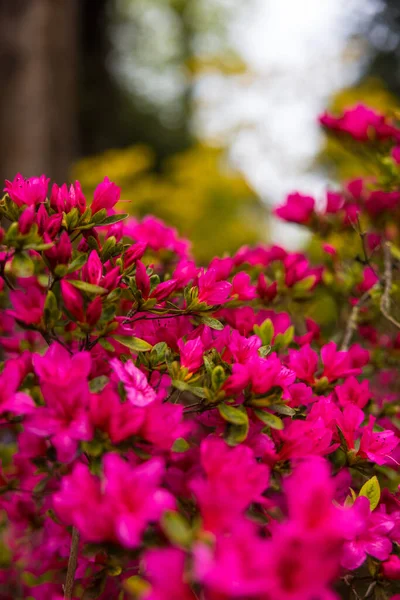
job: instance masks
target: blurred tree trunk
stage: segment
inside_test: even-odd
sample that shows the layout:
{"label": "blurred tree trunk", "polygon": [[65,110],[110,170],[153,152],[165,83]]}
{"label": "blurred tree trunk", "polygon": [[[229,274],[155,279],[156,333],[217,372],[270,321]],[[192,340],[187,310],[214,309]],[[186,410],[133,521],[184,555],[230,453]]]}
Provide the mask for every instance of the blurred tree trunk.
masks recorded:
{"label": "blurred tree trunk", "polygon": [[0,0],[0,75],[2,83],[2,91],[0,97],[0,179],[11,178],[19,171],[26,177],[44,173],[61,182],[67,180],[70,164],[74,154],[75,146],[77,107],[76,102],[78,41],[78,0]]}

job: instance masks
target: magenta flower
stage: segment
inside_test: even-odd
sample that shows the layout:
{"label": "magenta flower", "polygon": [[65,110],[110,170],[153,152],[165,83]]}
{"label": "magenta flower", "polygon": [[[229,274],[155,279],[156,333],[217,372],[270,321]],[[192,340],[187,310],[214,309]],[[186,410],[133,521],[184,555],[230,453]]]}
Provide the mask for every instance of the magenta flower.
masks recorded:
{"label": "magenta flower", "polygon": [[30,205],[23,211],[18,220],[18,228],[21,234],[26,234],[30,231],[31,227],[34,222],[36,214],[34,205]]}
{"label": "magenta flower", "polygon": [[92,430],[87,412],[89,400],[88,376],[91,368],[91,356],[86,352],[80,352],[71,357],[67,350],[54,342],[43,357],[37,354],[33,357],[34,370],[39,379],[41,389],[45,402],[45,406],[38,407],[27,423],[27,429],[39,436],[51,438],[53,444],[58,451],[59,461],[69,461],[74,457],[80,440],[89,440],[92,436]]}
{"label": "magenta flower", "polygon": [[199,369],[203,364],[203,354],[205,349],[200,337],[196,337],[198,338],[188,340],[185,343],[182,339],[178,341],[178,346],[180,354],[181,366],[188,369],[189,373],[193,373]]}
{"label": "magenta flower", "polygon": [[246,273],[239,273],[234,276],[232,281],[232,285],[231,294],[232,298],[236,298],[239,300],[250,300],[256,298],[256,288],[251,284],[251,280],[250,276]]}
{"label": "magenta flower", "polygon": [[108,177],[105,177],[103,181],[95,188],[93,200],[91,207],[92,213],[93,214],[97,213],[99,210],[104,209],[108,210],[113,208],[120,198],[121,189],[114,183],[110,181]]}
{"label": "magenta flower", "polygon": [[147,551],[144,557],[144,565],[146,576],[151,584],[151,591],[144,594],[143,600],[196,600],[196,597],[190,589],[185,580],[185,552],[174,548],[161,548]]}
{"label": "magenta flower", "polygon": [[286,204],[285,204],[275,209],[275,214],[282,219],[289,222],[304,224],[308,222],[314,211],[315,201],[312,197],[303,195],[297,192],[287,195]]}
{"label": "magenta flower", "polygon": [[144,421],[145,416],[143,411],[135,407],[130,403],[122,403],[118,394],[108,385],[98,394],[91,394],[89,404],[89,419],[93,428],[107,433],[112,443],[117,444],[126,439],[138,433]]}
{"label": "magenta flower", "polygon": [[335,117],[325,112],[320,118],[320,123],[328,129],[330,129],[348,134],[356,140],[361,142],[365,142],[374,137],[380,140],[391,138],[398,138],[399,132],[396,128],[388,124],[384,116],[361,104],[359,104],[345,111],[341,117]]}
{"label": "magenta flower", "polygon": [[152,459],[139,466],[133,466],[116,454],[106,454],[103,458],[104,475],[101,480],[90,473],[88,467],[80,462],[76,464],[71,474],[62,479],[60,491],[54,496],[54,505],[58,515],[67,523],[73,524],[87,541],[98,542],[110,541],[117,542],[128,548],[133,548],[139,545],[143,532],[149,523],[158,521],[164,511],[175,508],[174,498],[160,486],[164,471],[163,462],[158,459]]}
{"label": "magenta flower", "polygon": [[67,310],[77,321],[82,322],[85,320],[83,299],[80,291],[70,283],[67,280],[63,279],[60,285],[61,289],[61,293],[64,305]]}
{"label": "magenta flower", "polygon": [[330,382],[343,377],[354,374],[359,374],[362,369],[354,368],[353,367],[350,353],[345,351],[338,351],[335,342],[330,342],[321,348],[321,356],[324,368],[323,371],[322,376],[326,377]]}
{"label": "magenta flower", "polygon": [[198,298],[200,302],[204,302],[209,305],[214,305],[223,304],[228,301],[232,286],[229,282],[217,280],[217,272],[213,269],[209,269],[206,271],[202,271],[198,279],[198,284],[199,294]]}
{"label": "magenta flower", "polygon": [[[72,247],[68,233],[64,230],[57,241],[55,241],[53,246],[44,252],[49,264],[53,268],[59,264],[67,265],[71,259],[72,255]],[[50,237],[45,233],[43,237],[45,242],[48,243],[52,241]]]}
{"label": "magenta flower", "polygon": [[296,374],[297,378],[310,384],[313,384],[315,379],[315,374],[318,367],[318,355],[308,344],[297,350],[289,349],[289,358],[288,365]]}
{"label": "magenta flower", "polygon": [[45,175],[38,177],[34,177],[26,179],[18,172],[13,181],[6,180],[6,184],[4,191],[8,193],[12,200],[20,207],[24,204],[30,206],[45,202],[47,195],[48,186],[50,179],[45,177]]}
{"label": "magenta flower", "polygon": [[83,267],[81,271],[82,279],[90,284],[99,285],[102,277],[103,271],[103,266],[99,256],[96,250],[92,250],[89,255],[88,261]]}
{"label": "magenta flower", "polygon": [[367,558],[367,554],[382,561],[388,559],[392,549],[392,543],[388,536],[394,525],[393,521],[383,513],[377,512],[371,512],[368,498],[362,496],[356,499],[353,507],[353,511],[355,522],[355,529],[344,546],[341,561],[342,566],[348,569],[353,570],[361,566]]}
{"label": "magenta flower", "polygon": [[[261,495],[268,485],[269,471],[265,465],[257,464],[251,449],[245,446],[238,446],[230,449],[222,439],[209,437],[201,443],[201,464],[206,477],[196,477],[191,481],[190,486],[198,501],[204,522],[204,528],[211,531],[220,531],[232,524],[235,518],[239,517],[252,502],[261,501]],[[247,477],[242,477],[245,472]]]}
{"label": "magenta flower", "polygon": [[10,298],[13,310],[8,311],[8,313],[18,320],[28,325],[39,325],[42,318],[46,296],[38,286],[32,285],[27,288],[26,292],[22,290],[17,290],[10,292]]}
{"label": "magenta flower", "polygon": [[360,383],[359,383],[355,377],[351,376],[346,379],[344,383],[335,387],[335,392],[340,405],[344,407],[349,403],[354,404],[360,408],[364,408],[371,396],[371,393],[369,389],[369,383],[367,379]]}
{"label": "magenta flower", "polygon": [[144,373],[134,365],[132,361],[130,361],[123,363],[117,359],[111,359],[110,365],[114,372],[114,379],[118,378],[124,385],[128,401],[135,406],[143,407],[153,402],[156,398],[156,394],[152,387],[150,386]]}
{"label": "magenta flower", "polygon": [[8,412],[18,415],[28,414],[34,411],[35,407],[35,403],[31,397],[25,393],[17,391],[28,371],[24,362],[24,358],[20,357],[16,359],[10,359],[6,362],[3,370],[0,374],[0,414]]}
{"label": "magenta flower", "polygon": [[374,432],[373,429],[376,419],[370,414],[369,422],[367,426],[363,428],[359,451],[360,456],[367,458],[371,461],[379,465],[391,463],[391,452],[396,448],[399,443],[399,439],[393,431],[387,430]]}
{"label": "magenta flower", "polygon": [[77,208],[82,215],[86,208],[86,200],[82,192],[80,183],[77,180],[74,185],[71,184],[69,190],[65,182],[60,188],[57,184],[53,184],[50,199],[50,205],[52,209],[59,213],[63,212],[68,214],[73,208]]}

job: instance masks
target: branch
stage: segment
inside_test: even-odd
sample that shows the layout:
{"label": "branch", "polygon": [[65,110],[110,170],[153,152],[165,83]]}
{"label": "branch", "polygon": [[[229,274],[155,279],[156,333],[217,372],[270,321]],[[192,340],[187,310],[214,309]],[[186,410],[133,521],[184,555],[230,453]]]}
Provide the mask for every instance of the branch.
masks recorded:
{"label": "branch", "polygon": [[390,315],[390,311],[391,301],[390,296],[392,288],[393,277],[392,276],[392,262],[391,257],[390,246],[389,242],[385,242],[383,246],[384,256],[384,274],[383,278],[384,288],[383,293],[381,297],[380,304],[380,309],[385,318],[393,324],[396,328],[400,329],[400,324],[394,317]]}
{"label": "branch", "polygon": [[371,290],[367,290],[357,301],[353,307],[348,320],[347,323],[340,350],[343,351],[347,351],[349,347],[353,334],[357,327],[359,313],[361,306],[365,303],[369,296]]}
{"label": "branch", "polygon": [[66,579],[64,589],[64,600],[71,600],[72,596],[75,579],[75,575],[77,564],[78,554],[79,538],[79,534],[76,528],[74,526],[72,530],[72,535],[70,551]]}

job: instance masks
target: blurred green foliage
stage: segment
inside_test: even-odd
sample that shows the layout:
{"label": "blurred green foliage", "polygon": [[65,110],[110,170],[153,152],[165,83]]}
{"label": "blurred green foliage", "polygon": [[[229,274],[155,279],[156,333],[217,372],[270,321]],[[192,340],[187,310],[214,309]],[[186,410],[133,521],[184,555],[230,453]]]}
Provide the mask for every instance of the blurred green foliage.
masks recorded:
{"label": "blurred green foliage", "polygon": [[83,159],[75,166],[72,175],[81,182],[84,191],[89,197],[98,183],[106,176],[122,187],[121,203],[116,207],[137,217],[152,214],[177,228],[180,234],[191,239],[195,258],[202,263],[207,263],[213,256],[236,251],[240,246],[266,240],[268,231],[266,207],[241,174],[230,166],[222,149],[206,145],[199,144],[166,160],[162,172],[154,171],[155,154],[147,147],[137,146],[121,150],[110,150],[100,155]]}

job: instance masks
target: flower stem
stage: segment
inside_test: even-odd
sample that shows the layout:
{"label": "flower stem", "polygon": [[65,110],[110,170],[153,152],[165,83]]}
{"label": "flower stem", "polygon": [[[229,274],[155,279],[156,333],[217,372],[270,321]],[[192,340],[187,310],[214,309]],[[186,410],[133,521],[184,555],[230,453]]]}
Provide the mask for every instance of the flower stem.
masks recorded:
{"label": "flower stem", "polygon": [[78,552],[79,540],[79,534],[77,529],[74,526],[72,530],[72,535],[70,551],[66,578],[64,590],[64,600],[71,600],[72,596],[75,578],[75,574],[77,565]]}

